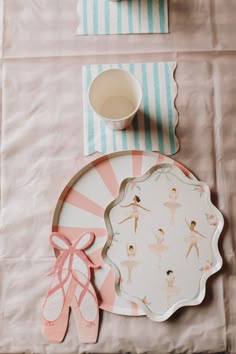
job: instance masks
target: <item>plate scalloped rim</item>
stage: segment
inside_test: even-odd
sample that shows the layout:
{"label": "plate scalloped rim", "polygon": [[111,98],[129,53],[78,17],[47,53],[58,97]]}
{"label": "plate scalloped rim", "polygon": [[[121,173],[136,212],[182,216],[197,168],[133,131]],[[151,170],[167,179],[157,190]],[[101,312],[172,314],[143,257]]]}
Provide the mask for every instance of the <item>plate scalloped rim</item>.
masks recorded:
{"label": "plate scalloped rim", "polygon": [[[162,164],[151,167],[146,173],[139,177],[130,177],[123,180],[120,186],[120,190],[117,198],[116,198],[106,207],[104,215],[106,225],[109,237],[102,251],[102,257],[105,263],[109,264],[112,268],[115,274],[115,288],[117,295],[121,296],[130,301],[134,302],[141,307],[145,314],[151,319],[158,322],[161,322],[166,320],[180,308],[188,306],[195,306],[200,304],[204,299],[206,291],[206,283],[208,278],[220,270],[223,263],[218,247],[218,241],[224,225],[224,219],[222,214],[211,201],[211,194],[209,186],[205,183],[197,180],[191,180],[177,167],[167,163]],[[179,301],[167,310],[164,314],[158,315],[149,310],[148,308],[138,297],[130,296],[119,286],[120,272],[116,265],[111,261],[107,255],[107,251],[112,243],[112,228],[108,216],[111,209],[123,199],[125,191],[125,186],[132,181],[141,182],[151,176],[154,171],[164,167],[171,167],[174,169],[179,171],[182,175],[183,179],[187,180],[191,185],[205,188],[207,192],[207,201],[214,211],[219,221],[217,227],[213,236],[214,242],[212,242],[212,250],[216,260],[215,266],[208,270],[208,272],[203,274],[201,278],[199,288],[200,288],[198,296],[195,299],[187,301]]]}

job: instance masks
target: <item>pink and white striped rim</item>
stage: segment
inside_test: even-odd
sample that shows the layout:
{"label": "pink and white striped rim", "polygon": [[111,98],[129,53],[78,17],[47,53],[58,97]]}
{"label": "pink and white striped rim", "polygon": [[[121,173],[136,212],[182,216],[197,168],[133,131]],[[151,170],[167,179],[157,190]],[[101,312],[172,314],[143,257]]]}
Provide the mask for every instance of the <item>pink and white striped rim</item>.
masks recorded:
{"label": "pink and white striped rim", "polygon": [[93,232],[95,235],[95,241],[92,247],[88,249],[86,253],[94,264],[102,264],[101,268],[94,271],[94,285],[98,293],[100,309],[123,315],[138,316],[144,314],[142,310],[135,304],[116,295],[115,290],[115,277],[111,268],[103,262],[101,255],[103,247],[107,240],[107,232],[104,220],[104,212],[107,205],[118,195],[121,182],[128,177],[136,177],[140,176],[153,166],[163,163],[170,163],[178,166],[184,172],[186,176],[192,179],[196,179],[189,170],[171,158],[159,153],[132,150],[112,153],[96,159],[81,169],[68,183],[61,194],[57,203],[53,219],[52,232],[59,232],[63,234],[71,241],[73,241],[86,232]]}

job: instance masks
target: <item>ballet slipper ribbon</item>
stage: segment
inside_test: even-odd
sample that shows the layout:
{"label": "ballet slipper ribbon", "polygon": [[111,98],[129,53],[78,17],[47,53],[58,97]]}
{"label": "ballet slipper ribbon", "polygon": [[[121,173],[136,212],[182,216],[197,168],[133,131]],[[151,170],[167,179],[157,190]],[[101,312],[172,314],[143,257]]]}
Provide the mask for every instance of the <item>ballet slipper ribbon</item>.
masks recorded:
{"label": "ballet slipper ribbon", "polygon": [[[78,300],[79,307],[87,292],[93,297],[96,302],[97,300],[93,293],[89,289],[90,282],[91,278],[91,274],[90,267],[95,269],[100,267],[100,265],[96,265],[92,263],[84,253],[83,250],[89,247],[93,241],[95,236],[93,233],[87,233],[81,236],[72,244],[69,241],[65,236],[56,232],[51,234],[50,238],[50,242],[52,246],[56,249],[60,251],[60,255],[57,259],[55,264],[51,270],[47,275],[53,275],[57,274],[59,283],[48,292],[48,296],[52,295],[55,292],[60,289],[62,290],[64,301],[66,296],[64,286],[71,275],[77,284],[83,288],[83,289]],[[87,274],[83,274],[79,269],[73,269],[73,263],[74,257],[79,257],[84,263],[87,269]],[[86,279],[85,283],[79,280],[77,273],[83,276],[81,277]]]}
{"label": "ballet slipper ribbon", "polygon": [[157,169],[156,172],[157,178],[156,176],[156,181],[158,181],[161,176],[164,175],[165,175],[165,176],[168,180],[170,179],[170,175],[172,170],[172,166],[168,166],[170,167],[161,168],[163,167]]}

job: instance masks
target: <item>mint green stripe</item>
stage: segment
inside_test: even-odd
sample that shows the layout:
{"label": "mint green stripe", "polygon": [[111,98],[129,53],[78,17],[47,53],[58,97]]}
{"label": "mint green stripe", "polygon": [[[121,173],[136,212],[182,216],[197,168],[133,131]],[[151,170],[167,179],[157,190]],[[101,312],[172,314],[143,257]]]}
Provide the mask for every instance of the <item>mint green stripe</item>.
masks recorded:
{"label": "mint green stripe", "polygon": [[[94,34],[98,34],[98,2],[99,1],[95,0],[93,2],[93,22]],[[88,12],[87,15],[88,17]]]}
{"label": "mint green stripe", "polygon": [[122,139],[123,149],[126,150],[128,149],[127,138],[126,130],[124,129],[122,130],[121,131]]}
{"label": "mint green stripe", "polygon": [[[106,128],[105,124],[103,120],[100,120],[100,129],[101,145],[101,149],[103,153],[106,153],[107,152],[106,135]],[[103,68],[101,64],[99,64],[98,67],[98,73],[101,73],[103,70]]]}
{"label": "mint green stripe", "polygon": [[147,0],[148,14],[148,24],[149,32],[152,33],[153,31],[153,1],[151,0]]}
{"label": "mint green stripe", "polygon": [[133,16],[132,5],[132,1],[134,0],[128,0],[128,20],[129,32],[132,33],[133,33]]}
{"label": "mint green stripe", "polygon": [[86,36],[88,33],[88,20],[87,15],[88,11],[87,6],[87,0],[83,1],[83,32]]}
{"label": "mint green stripe", "polygon": [[[139,128],[138,119],[138,115],[137,113],[133,121],[134,140],[134,145],[136,150],[140,150],[139,135]],[[134,64],[129,64],[129,70],[134,76]]]}
{"label": "mint green stripe", "polygon": [[140,34],[142,30],[142,20],[141,5],[141,1],[143,0],[138,0],[139,14],[139,30]]}
{"label": "mint green stripe", "polygon": [[[122,141],[123,149],[126,150],[128,149],[127,136],[126,130],[125,129],[121,131],[122,139]],[[122,69],[122,64],[118,64],[118,68]]]}
{"label": "mint green stripe", "polygon": [[165,18],[167,14],[165,14],[165,6],[166,0],[159,0],[159,8],[160,24],[160,29],[161,33],[164,33],[165,31]]}
{"label": "mint green stripe", "polygon": [[106,3],[108,4],[105,4],[105,33],[108,34],[110,33],[110,3]]}
{"label": "mint green stripe", "polygon": [[152,151],[151,133],[150,114],[149,104],[148,95],[148,89],[146,64],[144,62],[142,65],[142,76],[143,94],[144,112],[144,116],[145,136],[145,149],[150,151],[151,149]]}
{"label": "mint green stripe", "polygon": [[120,34],[122,33],[122,6],[121,8],[122,4],[122,0],[121,2],[119,2],[116,4],[115,4],[117,7],[117,33]]}
{"label": "mint green stripe", "polygon": [[112,139],[113,147],[113,151],[116,151],[117,150],[116,137],[116,133],[114,129],[112,132]]}
{"label": "mint green stripe", "polygon": [[[94,117],[93,112],[89,105],[88,106],[88,150],[89,154],[93,153],[95,151],[94,132]],[[86,73],[87,91],[88,93],[88,89],[92,80],[91,73],[91,67],[89,66],[86,67]]]}
{"label": "mint green stripe", "polygon": [[159,151],[164,152],[163,133],[162,121],[161,106],[160,83],[159,79],[158,64],[156,63],[153,64],[154,76],[154,83],[155,97],[156,115],[157,123],[158,141],[159,147]]}
{"label": "mint green stripe", "polygon": [[171,85],[170,80],[171,80],[170,76],[170,72],[168,63],[165,63],[165,72],[166,90],[167,101],[168,113],[169,133],[170,146],[172,154],[176,152],[175,145],[175,141],[173,125],[173,119],[172,102]]}

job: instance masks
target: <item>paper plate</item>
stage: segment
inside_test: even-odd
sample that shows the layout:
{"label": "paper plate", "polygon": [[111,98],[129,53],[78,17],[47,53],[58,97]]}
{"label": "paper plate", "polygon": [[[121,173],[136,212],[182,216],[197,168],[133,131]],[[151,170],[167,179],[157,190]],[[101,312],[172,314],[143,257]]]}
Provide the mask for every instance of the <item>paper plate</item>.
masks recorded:
{"label": "paper plate", "polygon": [[170,164],[161,164],[151,168],[143,177],[125,179],[121,184],[119,195],[105,210],[105,219],[109,237],[103,251],[103,258],[113,269],[116,275],[116,291],[121,297],[136,303],[152,320],[163,321],[170,317],[176,310],[183,306],[200,304],[205,296],[206,282],[209,277],[220,269],[222,265],[222,260],[218,248],[218,240],[223,227],[223,216],[212,203],[210,197],[210,189],[206,184],[186,177],[179,167]]}
{"label": "paper plate", "polygon": [[[115,278],[114,273],[110,266],[104,263],[101,254],[103,248],[107,240],[107,233],[104,218],[104,213],[105,209],[118,195],[121,182],[127,177],[140,176],[147,172],[151,167],[157,164],[166,163],[179,166],[188,178],[195,179],[195,177],[184,167],[170,158],[158,153],[135,151],[126,151],[113,153],[97,159],[83,168],[72,178],[63,191],[58,201],[54,215],[52,232],[60,232],[73,242],[79,235],[85,232],[94,232],[96,237],[94,244],[85,252],[95,264],[101,263],[102,267],[94,272],[93,284],[94,284],[98,295],[100,308],[115,313],[125,315],[144,315],[143,308],[132,302],[117,295],[115,291]],[[134,186],[134,191],[139,191],[138,186]]]}

